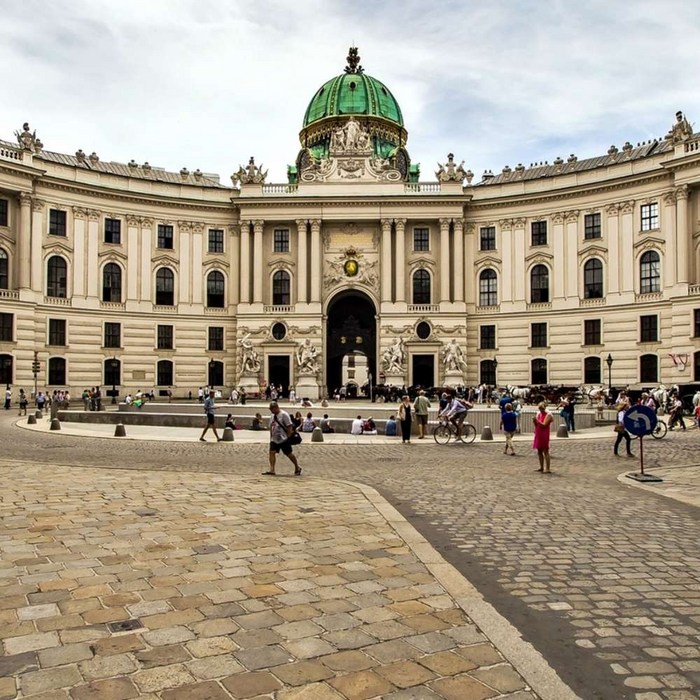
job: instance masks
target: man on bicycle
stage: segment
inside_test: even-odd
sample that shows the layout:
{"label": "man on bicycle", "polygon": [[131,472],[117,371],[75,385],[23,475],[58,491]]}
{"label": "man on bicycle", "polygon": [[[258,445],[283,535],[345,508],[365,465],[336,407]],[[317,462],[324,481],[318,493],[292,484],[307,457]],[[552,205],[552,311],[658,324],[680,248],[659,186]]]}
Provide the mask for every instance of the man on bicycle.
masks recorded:
{"label": "man on bicycle", "polygon": [[461,435],[462,426],[466,418],[468,409],[472,407],[472,404],[466,400],[454,396],[451,401],[439,415],[450,421],[455,427],[457,432],[457,436]]}

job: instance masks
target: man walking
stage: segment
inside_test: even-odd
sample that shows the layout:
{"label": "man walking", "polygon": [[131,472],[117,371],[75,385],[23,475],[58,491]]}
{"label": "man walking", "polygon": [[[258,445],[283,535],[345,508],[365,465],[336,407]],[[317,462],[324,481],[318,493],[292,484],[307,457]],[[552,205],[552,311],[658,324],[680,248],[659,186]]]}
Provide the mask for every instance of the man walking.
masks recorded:
{"label": "man walking", "polygon": [[414,411],[419,431],[419,439],[424,439],[426,427],[428,423],[428,409],[432,406],[429,400],[425,395],[425,391],[421,389],[418,394],[414,402]]}
{"label": "man walking", "polygon": [[204,401],[204,410],[206,417],[206,424],[200,437],[199,440],[206,442],[205,435],[210,428],[216,437],[217,441],[221,440],[217,432],[215,424],[215,391],[210,389],[208,397]]}
{"label": "man walking", "polygon": [[290,439],[295,431],[290,417],[288,413],[280,408],[276,401],[272,401],[269,406],[272,417],[270,421],[269,468],[263,475],[275,475],[276,455],[281,451],[291,461],[295,468],[294,475],[299,477],[302,473],[302,469],[299,465],[296,457],[293,453],[293,446]]}

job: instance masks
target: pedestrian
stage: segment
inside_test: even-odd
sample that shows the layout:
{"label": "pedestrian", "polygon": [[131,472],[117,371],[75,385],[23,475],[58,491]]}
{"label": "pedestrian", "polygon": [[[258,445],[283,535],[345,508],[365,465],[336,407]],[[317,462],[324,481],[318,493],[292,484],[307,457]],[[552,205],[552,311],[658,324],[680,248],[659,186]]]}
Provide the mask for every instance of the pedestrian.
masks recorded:
{"label": "pedestrian", "polygon": [[544,473],[551,473],[549,445],[550,445],[550,426],[553,419],[551,414],[546,411],[546,402],[541,402],[538,406],[538,413],[533,418],[534,432],[533,449],[537,449],[539,464],[539,468],[537,471]]}
{"label": "pedestrian", "polygon": [[204,401],[204,410],[206,417],[206,423],[199,440],[206,442],[205,435],[210,428],[216,437],[217,441],[221,440],[216,429],[215,422],[215,391],[210,389],[208,397]]}
{"label": "pedestrian", "polygon": [[299,465],[296,457],[293,453],[293,444],[298,444],[299,440],[293,436],[297,436],[300,438],[294,429],[289,414],[285,411],[281,410],[277,402],[271,402],[269,407],[272,415],[270,422],[269,467],[262,475],[275,475],[276,457],[280,450],[291,461],[294,466],[294,475],[299,477],[302,473],[302,469]]}
{"label": "pedestrian", "polygon": [[624,417],[629,405],[622,403],[624,404],[618,404],[617,422],[613,429],[617,435],[614,447],[614,455],[619,457],[618,450],[623,438],[626,442],[626,452],[628,457],[634,456],[631,450],[631,437],[624,425]]}
{"label": "pedestrian", "polygon": [[685,432],[686,428],[683,416],[683,405],[680,397],[676,394],[671,402],[670,421],[669,419],[668,429],[673,430],[676,424],[679,423],[682,430]]}
{"label": "pedestrian", "polygon": [[9,384],[8,384],[6,388],[5,395],[4,409],[9,410],[11,406],[12,396],[12,391]]}
{"label": "pedestrian", "polygon": [[250,429],[256,431],[260,431],[265,429],[263,424],[263,420],[261,415],[258,411],[252,420]]}
{"label": "pedestrian", "polygon": [[19,415],[27,415],[27,409],[28,401],[27,397],[23,388],[20,388],[19,393]]}
{"label": "pedestrian", "polygon": [[564,418],[567,430],[570,432],[575,432],[574,407],[574,399],[572,394],[568,394],[563,396],[560,402],[560,416]]}
{"label": "pedestrian", "polygon": [[426,427],[428,423],[428,411],[431,406],[429,399],[425,395],[425,390],[420,389],[414,403],[414,410],[419,432],[419,439],[424,439]]}
{"label": "pedestrian", "polygon": [[294,416],[290,416],[294,430],[298,431],[301,430],[303,423],[303,417],[300,411],[297,411]]}
{"label": "pedestrian", "polygon": [[516,454],[513,446],[513,437],[517,429],[517,417],[513,409],[512,403],[506,403],[501,416],[500,426],[505,435],[506,443],[504,451],[504,456],[509,453],[513,456]]}
{"label": "pedestrian", "polygon": [[402,397],[398,412],[398,416],[401,428],[402,440],[402,444],[410,444],[412,421],[412,407],[408,396],[404,394]]}
{"label": "pedestrian", "polygon": [[46,402],[46,398],[44,394],[40,391],[36,397],[36,406],[39,411],[43,411],[44,406]]}
{"label": "pedestrian", "polygon": [[698,403],[694,408],[694,415],[696,422],[696,426],[699,430],[700,428],[700,403]]}

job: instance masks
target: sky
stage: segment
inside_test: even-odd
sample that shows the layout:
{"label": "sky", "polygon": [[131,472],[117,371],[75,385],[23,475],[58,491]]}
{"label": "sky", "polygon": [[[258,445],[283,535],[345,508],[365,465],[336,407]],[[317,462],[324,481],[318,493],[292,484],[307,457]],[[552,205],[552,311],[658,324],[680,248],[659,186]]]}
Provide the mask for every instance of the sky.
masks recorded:
{"label": "sky", "polygon": [[438,161],[444,162],[450,151],[480,178],[483,171],[577,155],[579,159],[605,154],[609,146],[664,137],[680,109],[700,131],[700,3],[695,0],[442,0],[428,3],[415,0],[31,0],[0,0],[0,62],[6,76],[0,111],[0,139],[14,141],[14,133],[27,120],[49,150],[72,154],[79,149],[108,161],[148,163],[174,171],[184,167],[220,174],[223,184],[251,155],[269,171],[267,182],[282,182],[299,149],[298,134],[308,102],[325,81],[343,72],[348,46],[357,45],[365,72],[385,83],[402,107],[412,161],[422,163],[422,181],[434,181]]}

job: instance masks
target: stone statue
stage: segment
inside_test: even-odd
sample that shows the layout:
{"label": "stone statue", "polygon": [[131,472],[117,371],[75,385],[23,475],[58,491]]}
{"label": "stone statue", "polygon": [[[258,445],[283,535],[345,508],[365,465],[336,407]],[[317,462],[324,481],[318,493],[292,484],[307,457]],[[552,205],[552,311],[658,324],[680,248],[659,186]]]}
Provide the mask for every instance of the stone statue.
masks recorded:
{"label": "stone statue", "polygon": [[356,121],[354,117],[350,117],[345,125],[334,130],[331,135],[330,146],[331,153],[338,154],[371,154],[372,149],[371,138],[368,132]]}
{"label": "stone statue", "polygon": [[250,333],[246,333],[238,342],[240,346],[240,374],[257,374],[261,368],[261,364],[258,353],[256,351],[250,338]]}
{"label": "stone statue", "polygon": [[439,182],[446,182],[450,181],[463,182],[467,177],[467,172],[463,169],[464,161],[462,161],[458,166],[454,161],[454,154],[448,153],[448,162],[444,164],[438,163],[438,169],[435,173]]}
{"label": "stone statue", "polygon": [[231,176],[231,179],[234,185],[239,184],[260,184],[264,183],[267,176],[267,171],[263,171],[262,166],[257,166],[254,161],[254,157],[251,156],[246,167],[240,166],[238,171]]}
{"label": "stone statue", "polygon": [[383,369],[388,373],[402,373],[404,370],[405,353],[403,345],[403,340],[399,337],[397,337],[392,344],[384,352],[382,357]]}
{"label": "stone statue", "polygon": [[15,131],[15,135],[19,144],[22,149],[33,153],[37,153],[41,151],[43,147],[42,142],[36,137],[36,131],[30,133],[30,128],[28,123],[24,123],[22,131],[23,132]]}
{"label": "stone statue", "polygon": [[454,338],[445,347],[443,353],[443,363],[446,372],[462,372],[466,370],[466,362],[462,350]]}
{"label": "stone statue", "polygon": [[306,338],[303,343],[299,344],[296,351],[297,369],[300,374],[317,374],[319,371],[318,357],[319,353],[317,348],[311,343],[310,339]]}
{"label": "stone statue", "polygon": [[671,140],[673,144],[684,142],[693,136],[693,129],[691,125],[685,117],[682,111],[676,111],[676,123],[673,125],[666,138]]}

